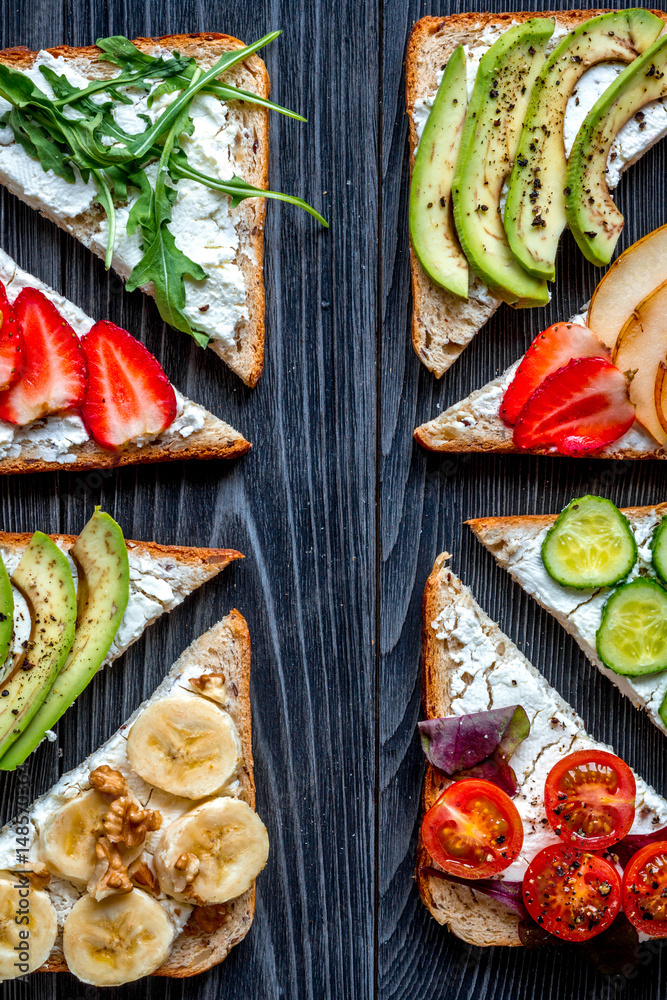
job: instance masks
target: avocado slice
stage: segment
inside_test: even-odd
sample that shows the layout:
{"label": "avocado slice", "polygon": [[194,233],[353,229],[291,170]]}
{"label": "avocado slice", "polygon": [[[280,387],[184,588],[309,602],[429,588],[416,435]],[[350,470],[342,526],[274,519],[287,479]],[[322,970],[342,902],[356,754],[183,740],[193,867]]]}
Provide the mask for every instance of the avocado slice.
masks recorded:
{"label": "avocado slice", "polygon": [[560,236],[567,223],[565,188],[567,184],[567,165],[563,141],[563,126],[568,100],[577,81],[592,66],[603,61],[631,62],[654,42],[663,27],[662,19],[644,9],[608,12],[583,23],[560,41],[546,62],[534,86],[509,184],[504,215],[505,228],[510,246],[516,258],[531,275],[553,281],[555,277],[555,260]]}
{"label": "avocado slice", "polygon": [[11,585],[4,563],[0,557],[0,666],[4,664],[8,654],[10,645],[13,635],[13,619],[14,603]]}
{"label": "avocado slice", "polygon": [[501,208],[503,186],[512,169],[522,127],[534,82],[543,65],[545,48],[554,30],[554,20],[550,18],[533,18],[504,32],[481,59],[466,117],[453,184],[454,217],[460,242],[471,267],[495,294],[510,304],[522,307],[544,305],[549,301],[546,282],[529,275],[514,257],[504,229]]}
{"label": "avocado slice", "polygon": [[568,161],[566,197],[568,223],[576,241],[585,257],[594,264],[605,265],[610,261],[625,221],[611,198],[605,178],[606,165],[610,146],[623,125],[645,105],[667,95],[667,36],[660,36],[647,50],[625,69],[600,97],[580,127]]}
{"label": "avocado slice", "polygon": [[118,630],[129,600],[129,565],[127,549],[121,528],[110,516],[97,508],[70,551],[78,570],[76,630],[68,657],[43,703],[21,736],[0,759],[0,770],[12,770],[23,763],[65,711],[85,688],[104,661]]}
{"label": "avocado slice", "polygon": [[409,208],[410,235],[413,249],[425,271],[434,282],[461,298],[468,298],[468,263],[457,239],[453,222],[451,199],[453,177],[460,146],[467,105],[466,58],[464,49],[460,44],[450,56],[434,102],[417,148],[412,175]]}
{"label": "avocado slice", "polygon": [[0,684],[0,753],[4,752],[23,732],[41,705],[64,663],[73,640],[76,621],[76,600],[74,583],[67,558],[49,537],[41,532],[35,532],[12,577],[12,582],[25,598],[31,613],[31,633],[23,652],[17,657],[8,674]]}

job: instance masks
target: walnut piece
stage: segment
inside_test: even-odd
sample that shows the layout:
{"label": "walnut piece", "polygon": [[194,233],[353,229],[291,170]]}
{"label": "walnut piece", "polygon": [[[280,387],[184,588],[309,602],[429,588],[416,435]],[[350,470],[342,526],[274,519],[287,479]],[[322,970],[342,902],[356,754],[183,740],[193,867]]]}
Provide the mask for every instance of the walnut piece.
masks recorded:
{"label": "walnut piece", "polygon": [[173,884],[176,892],[191,895],[191,887],[200,870],[200,862],[196,855],[189,853],[182,853],[175,863],[174,868],[179,874],[173,874]]}
{"label": "walnut piece", "polygon": [[226,680],[224,674],[220,673],[208,673],[196,678],[190,678],[189,682],[191,686],[196,692],[221,704],[227,704]]}
{"label": "walnut piece", "polygon": [[154,873],[142,855],[133,862],[128,869],[128,875],[134,885],[151,893],[157,896],[160,892],[159,883]]}
{"label": "walnut piece", "polygon": [[36,890],[42,889],[49,884],[51,878],[51,874],[45,863],[37,862],[20,866],[18,871],[27,878],[32,888]]}
{"label": "walnut piece", "polygon": [[127,796],[129,793],[129,788],[126,780],[121,772],[113,769],[107,765],[103,765],[90,772],[89,778],[91,785],[99,792],[115,799],[121,796]]}
{"label": "walnut piece", "polygon": [[219,929],[231,920],[231,916],[226,904],[214,904],[210,905],[196,907],[192,914],[191,919],[197,924],[200,929],[206,933],[213,933]]}
{"label": "walnut piece", "polygon": [[122,894],[132,892],[134,888],[120,854],[118,847],[110,842],[107,837],[101,837],[98,841],[95,848],[96,866],[87,887],[90,894],[95,900],[99,901],[113,894]]}
{"label": "walnut piece", "polygon": [[113,843],[121,843],[130,849],[143,843],[148,832],[156,831],[161,828],[162,818],[160,812],[146,809],[132,797],[128,795],[124,795],[113,800],[105,817],[103,825],[106,837]]}

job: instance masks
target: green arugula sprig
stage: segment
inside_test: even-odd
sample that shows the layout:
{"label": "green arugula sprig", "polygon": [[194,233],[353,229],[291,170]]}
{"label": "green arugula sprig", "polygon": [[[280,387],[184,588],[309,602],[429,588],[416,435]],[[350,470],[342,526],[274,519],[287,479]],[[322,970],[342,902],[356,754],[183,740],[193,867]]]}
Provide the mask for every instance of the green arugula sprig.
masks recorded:
{"label": "green arugula sprig", "polygon": [[[115,244],[116,216],[114,201],[128,202],[128,187],[140,191],[130,210],[127,231],[131,235],[138,227],[141,233],[143,255],[126,284],[129,291],[152,281],[161,316],[174,327],[190,334],[203,347],[209,342],[208,334],[192,326],[185,314],[185,276],[204,281],[207,273],[177,248],[169,225],[177,180],[189,179],[229,195],[234,207],[247,197],[271,197],[301,207],[327,227],[327,221],[301,198],[254,187],[235,175],[225,182],[192,168],[178,138],[193,133],[193,122],[189,112],[193,98],[200,92],[212,93],[221,100],[246,100],[303,120],[301,116],[250,93],[217,81],[220,75],[280,35],[274,31],[253,44],[227,52],[205,73],[193,60],[175,53],[169,59],[150,56],[119,35],[97,41],[104,54],[99,58],[119,66],[120,74],[79,88],[47,66],[39,67],[54,96],[45,95],[27,76],[0,63],[0,95],[12,106],[0,123],[11,128],[16,142],[32,157],[70,183],[77,181],[76,169],[86,183],[92,177],[98,189],[97,199],[109,219],[105,264],[110,267]],[[149,106],[160,93],[179,93],[154,122],[144,115],[146,129],[136,134],[126,133],[116,122],[113,113],[116,104],[132,104],[125,87],[147,91]],[[145,171],[147,164],[158,160],[156,187],[151,186]]]}

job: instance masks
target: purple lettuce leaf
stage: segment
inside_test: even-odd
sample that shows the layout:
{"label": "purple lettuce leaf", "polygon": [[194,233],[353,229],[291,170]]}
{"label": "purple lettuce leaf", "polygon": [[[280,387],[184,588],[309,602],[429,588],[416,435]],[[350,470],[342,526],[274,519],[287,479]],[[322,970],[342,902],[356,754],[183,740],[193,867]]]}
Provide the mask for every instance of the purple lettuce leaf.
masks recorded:
{"label": "purple lettuce leaf", "polygon": [[530,921],[530,917],[523,901],[522,881],[504,881],[496,879],[467,879],[455,876],[430,866],[421,866],[422,874],[439,878],[454,884],[460,885],[482,893],[497,901],[502,903],[515,913],[523,920]]}
{"label": "purple lettuce leaf", "polygon": [[435,718],[418,723],[423,750],[430,763],[438,770],[453,779],[470,778],[480,778],[491,781],[512,797],[518,793],[518,785],[515,773],[508,762],[519,745],[529,734],[530,724],[523,708],[519,704],[503,708],[455,717]]}
{"label": "purple lettuce leaf", "polygon": [[635,853],[650,844],[665,841],[667,841],[667,827],[663,827],[648,834],[632,834],[628,835],[622,840],[608,849],[608,853],[617,857],[620,865],[624,868]]}

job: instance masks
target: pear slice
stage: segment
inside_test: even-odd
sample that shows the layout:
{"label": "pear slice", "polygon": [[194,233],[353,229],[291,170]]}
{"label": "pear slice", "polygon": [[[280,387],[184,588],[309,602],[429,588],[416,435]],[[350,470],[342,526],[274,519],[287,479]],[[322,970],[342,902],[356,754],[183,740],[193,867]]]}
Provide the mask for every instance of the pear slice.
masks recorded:
{"label": "pear slice", "polygon": [[661,365],[667,356],[667,332],[665,326],[665,316],[667,312],[667,280],[641,301],[620,331],[613,356],[614,364],[631,379],[629,387],[629,396],[636,409],[636,420],[661,444],[667,443],[667,431],[659,418],[656,407],[656,387]]}
{"label": "pear slice", "polygon": [[73,640],[76,621],[76,600],[74,583],[67,558],[49,537],[41,532],[35,532],[12,577],[12,582],[25,598],[31,613],[31,633],[23,653],[18,656],[9,673],[0,685],[0,753],[4,752],[22,733],[42,703],[64,663]]}
{"label": "pear slice", "polygon": [[609,269],[596,288],[589,306],[586,324],[607,347],[613,351],[621,330],[633,313],[635,306],[667,279],[667,224],[644,236],[623,252]]}

